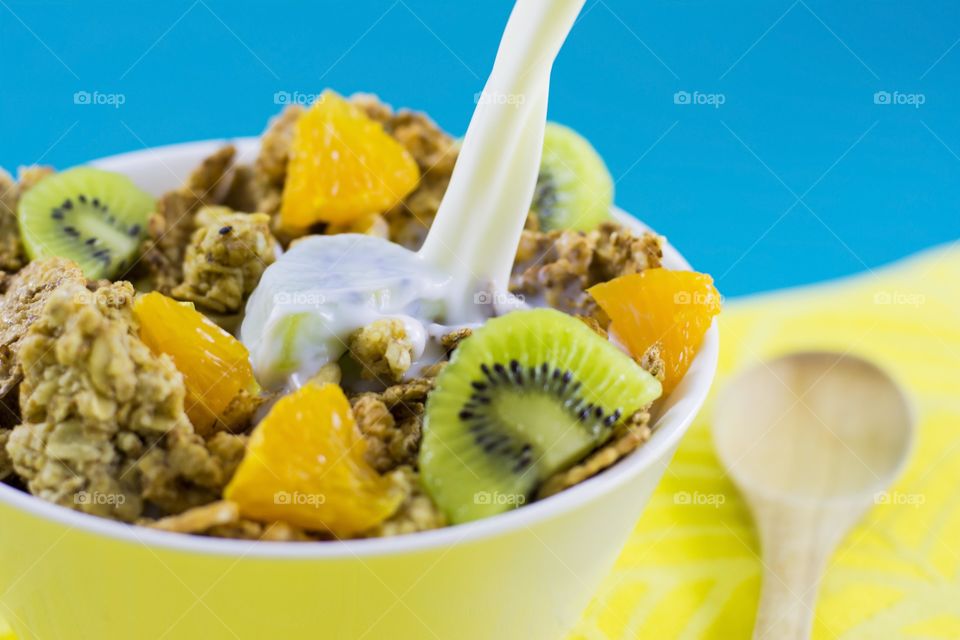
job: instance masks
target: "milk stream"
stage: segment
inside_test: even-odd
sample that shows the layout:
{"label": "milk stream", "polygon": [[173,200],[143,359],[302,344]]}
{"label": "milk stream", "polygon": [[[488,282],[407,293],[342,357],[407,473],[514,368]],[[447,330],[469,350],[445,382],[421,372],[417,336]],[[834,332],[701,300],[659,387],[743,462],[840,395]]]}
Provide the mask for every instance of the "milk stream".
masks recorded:
{"label": "milk stream", "polygon": [[294,386],[346,352],[349,335],[379,318],[398,318],[414,339],[414,357],[426,359],[432,343],[445,327],[474,326],[503,310],[490,302],[505,299],[511,268],[536,185],[541,158],[551,67],[585,0],[518,0],[511,14],[490,75],[471,119],[448,189],[422,249],[417,254],[383,239],[353,234],[303,238],[267,269],[248,302],[239,337],[249,350],[258,381],[272,389]]}
{"label": "milk stream", "polygon": [[455,169],[435,220],[419,255],[454,276],[448,295],[448,317],[456,322],[475,317],[474,293],[486,287],[493,292],[505,291],[519,240],[533,196],[539,171],[545,125],[550,75],[553,63],[585,0],[518,0],[504,32],[494,65],[467,130]]}

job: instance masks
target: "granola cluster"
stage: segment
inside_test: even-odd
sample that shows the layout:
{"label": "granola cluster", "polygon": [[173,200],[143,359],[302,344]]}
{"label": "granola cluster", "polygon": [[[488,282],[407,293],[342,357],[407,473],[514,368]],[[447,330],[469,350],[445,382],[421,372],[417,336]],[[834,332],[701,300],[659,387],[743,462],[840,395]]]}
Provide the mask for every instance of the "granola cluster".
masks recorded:
{"label": "granola cluster", "polygon": [[231,461],[210,448],[195,434],[183,410],[184,380],[168,358],[155,356],[137,337],[132,314],[133,288],[127,283],[118,283],[92,292],[76,281],[66,281],[51,293],[20,344],[19,357],[24,375],[20,387],[21,422],[10,434],[5,447],[15,469],[33,494],[55,503],[92,514],[132,522],[151,504],[168,513],[214,500],[229,477]]}
{"label": "granola cluster", "polygon": [[51,167],[41,166],[22,167],[19,171],[19,180],[15,182],[8,172],[0,168],[0,272],[14,273],[23,267],[28,261],[22,244],[17,217],[17,209],[20,198],[41,179],[55,172]]}
{"label": "granola cluster", "polygon": [[227,185],[226,179],[229,173],[236,151],[232,145],[226,145],[202,162],[181,187],[163,195],[157,203],[157,210],[150,218],[148,224],[148,234],[143,247],[143,262],[150,280],[151,288],[167,294],[183,281],[185,255],[196,226],[195,215],[202,207],[219,203],[218,195]]}
{"label": "granola cluster", "polygon": [[208,313],[221,314],[217,319],[223,324],[240,312],[246,299],[258,283],[264,269],[276,259],[279,244],[271,229],[271,217],[257,210],[261,193],[255,168],[244,165],[233,166],[236,150],[232,145],[225,145],[201,162],[182,186],[161,196],[157,202],[157,211],[150,216],[138,268],[143,286],[181,300],[192,302]]}
{"label": "granola cluster", "polygon": [[384,318],[376,321],[354,332],[348,343],[348,355],[361,365],[361,374],[364,379],[388,382],[399,382],[412,365],[414,354],[414,345],[408,334],[403,321],[395,318]]}
{"label": "granola cluster", "polygon": [[[361,393],[352,397],[351,403],[356,421],[368,444],[366,457],[373,467],[382,473],[406,466],[415,468],[422,432],[423,415],[428,394],[433,390],[434,381],[447,363],[446,359],[420,369],[420,377],[402,381],[411,364],[412,345],[400,320],[393,319],[377,321],[355,333],[350,342],[350,357],[358,361],[368,370],[376,372],[375,380],[390,383],[383,391]],[[443,335],[439,341],[449,355],[461,341],[472,333],[468,327]],[[339,382],[339,375],[334,379],[324,380]]]}
{"label": "granola cluster", "polygon": [[173,297],[192,302],[207,310],[218,313],[236,313],[240,311],[245,300],[257,285],[264,270],[276,259],[277,243],[270,231],[270,218],[265,214],[237,213],[226,207],[205,207],[197,212],[195,219],[196,229],[186,250],[183,263],[183,282],[170,291]]}
{"label": "granola cluster", "polygon": [[261,149],[254,166],[253,187],[256,193],[258,211],[272,215],[279,213],[283,188],[287,173],[287,166],[292,147],[297,119],[306,111],[303,106],[294,104],[287,107],[277,116],[272,119],[261,138]]}
{"label": "granola cluster", "polygon": [[607,222],[594,231],[586,232],[570,230],[544,232],[527,229],[523,232],[510,283],[510,289],[514,293],[534,298],[542,298],[546,304],[572,314],[594,316],[598,314],[598,310],[586,290],[593,285],[608,281],[618,276],[630,274],[661,266],[663,238],[651,233],[636,234],[616,223]]}
{"label": "granola cluster", "polygon": [[655,378],[663,383],[666,375],[666,366],[662,354],[661,345],[658,343],[651,345],[639,360],[638,364]]}
{"label": "granola cluster", "polygon": [[23,369],[20,359],[21,346],[31,325],[37,320],[45,306],[50,295],[66,283],[85,284],[85,279],[79,267],[71,261],[58,258],[34,261],[8,280],[0,304],[0,401],[6,399],[23,377]]}
{"label": "granola cluster", "polygon": [[19,188],[7,171],[0,169],[0,269],[7,272],[15,272],[23,266],[25,259],[24,251],[21,242],[16,213],[19,196]]}
{"label": "granola cluster", "polygon": [[317,540],[325,538],[320,534],[311,534],[296,526],[281,522],[262,523],[242,517],[236,503],[222,500],[190,509],[182,513],[157,520],[142,520],[141,524],[158,530],[234,539],[291,542],[297,542]]}
{"label": "granola cluster", "polygon": [[11,430],[6,428],[0,428],[0,480],[4,479],[14,471],[13,463],[6,451],[6,446],[10,436]]}
{"label": "granola cluster", "polygon": [[411,466],[405,464],[391,474],[391,481],[402,490],[405,497],[396,513],[378,526],[367,533],[366,537],[389,537],[408,534],[440,528],[446,525],[446,519],[433,502],[424,492],[419,481],[419,473]]}
{"label": "granola cluster", "polygon": [[414,465],[419,448],[426,399],[434,384],[433,378],[423,377],[389,387],[381,392],[366,392],[353,397],[351,401],[356,421],[368,444],[366,455],[368,462],[380,472],[390,471],[401,465]]}
{"label": "granola cluster", "polygon": [[13,464],[5,449],[13,427],[19,424],[19,405],[16,390],[23,376],[23,370],[20,359],[20,347],[29,327],[40,314],[50,294],[65,282],[86,283],[82,273],[78,267],[70,261],[55,258],[31,263],[14,276],[5,276],[0,282],[0,290],[4,294],[0,298],[0,481],[13,472]]}

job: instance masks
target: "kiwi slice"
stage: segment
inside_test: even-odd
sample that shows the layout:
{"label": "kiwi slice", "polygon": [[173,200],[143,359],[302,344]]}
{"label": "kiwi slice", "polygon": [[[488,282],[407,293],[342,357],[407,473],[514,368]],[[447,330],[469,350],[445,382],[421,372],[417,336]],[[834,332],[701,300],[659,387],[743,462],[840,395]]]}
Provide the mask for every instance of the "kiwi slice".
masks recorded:
{"label": "kiwi slice", "polygon": [[550,309],[516,311],[491,320],[459,345],[428,398],[419,461],[424,487],[452,523],[461,523],[500,513],[525,503],[544,479],[574,464],[611,436],[615,425],[661,395],[660,383],[630,358],[575,317]]}
{"label": "kiwi slice", "polygon": [[611,176],[601,157],[587,140],[569,127],[554,123],[547,123],[539,175],[532,208],[536,213],[542,230],[556,230],[569,229],[589,231],[610,218],[610,210],[613,200],[614,184]]}
{"label": "kiwi slice", "polygon": [[130,179],[123,175],[89,167],[79,167],[43,178],[21,198],[18,208],[18,219],[25,249],[32,260],[56,256],[74,260],[89,279],[111,278],[130,266],[143,238],[148,217],[155,207],[154,199],[134,185]]}

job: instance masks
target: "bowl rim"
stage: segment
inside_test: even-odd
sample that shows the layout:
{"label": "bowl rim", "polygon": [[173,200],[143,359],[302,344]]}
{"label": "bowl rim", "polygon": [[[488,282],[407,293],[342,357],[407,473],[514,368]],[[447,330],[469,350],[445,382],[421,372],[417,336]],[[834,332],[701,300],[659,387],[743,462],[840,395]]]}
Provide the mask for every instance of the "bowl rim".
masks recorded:
{"label": "bowl rim", "polygon": [[[268,559],[357,559],[407,553],[468,543],[511,533],[569,513],[591,501],[626,484],[660,460],[666,466],[673,450],[705,402],[716,371],[719,355],[719,333],[715,320],[702,343],[701,349],[675,393],[681,392],[680,406],[671,408],[660,419],[671,418],[667,423],[659,426],[649,441],[607,470],[558,494],[515,510],[478,521],[395,537],[321,542],[284,542],[224,539],[161,531],[109,520],[50,503],[4,483],[0,483],[0,503],[41,519],[75,530],[123,543],[133,543],[170,551],[216,556]],[[224,144],[231,143],[237,147],[239,158],[253,156],[259,147],[259,138],[238,138],[227,140],[208,140],[167,145],[103,157],[90,163],[105,169],[125,172],[136,166],[161,165],[175,175],[164,160],[192,158],[196,163]],[[664,244],[664,262],[674,269],[691,269],[689,263],[668,243]],[[649,230],[648,226],[615,206],[613,212],[618,220],[636,230]],[[676,408],[683,410],[678,416],[671,415]]]}

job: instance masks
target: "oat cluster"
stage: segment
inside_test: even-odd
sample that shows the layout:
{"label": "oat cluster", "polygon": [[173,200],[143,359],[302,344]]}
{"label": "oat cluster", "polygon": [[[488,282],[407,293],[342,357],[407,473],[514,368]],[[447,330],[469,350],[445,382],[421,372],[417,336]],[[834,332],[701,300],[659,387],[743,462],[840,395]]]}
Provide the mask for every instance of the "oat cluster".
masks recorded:
{"label": "oat cluster", "polygon": [[662,266],[662,237],[652,233],[636,234],[613,222],[609,222],[590,232],[570,230],[544,232],[528,229],[523,231],[509,287],[513,293],[535,298],[542,298],[548,305],[572,314],[602,318],[602,314],[585,290],[592,286],[620,276]]}
{"label": "oat cluster", "polygon": [[244,302],[256,286],[264,270],[276,260],[278,242],[270,232],[270,218],[267,214],[235,212],[226,207],[204,207],[196,213],[194,223],[196,227],[185,252],[182,269],[183,281],[170,292],[173,297],[192,302],[211,312],[231,314],[240,312]]}
{"label": "oat cluster", "polygon": [[155,355],[138,338],[132,316],[133,288],[126,282],[90,291],[81,283],[68,280],[51,292],[20,344],[18,358],[23,377],[19,387],[21,423],[10,432],[6,449],[15,470],[35,496],[85,512],[126,521],[136,520],[150,504],[166,511],[177,511],[215,499],[228,478],[230,463],[195,434],[183,408],[185,390],[182,377],[168,357]]}

